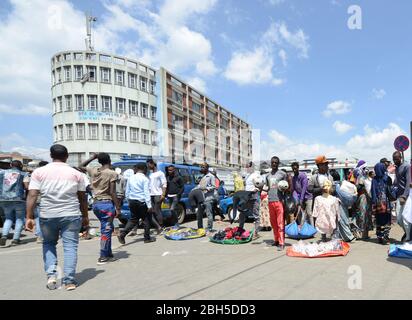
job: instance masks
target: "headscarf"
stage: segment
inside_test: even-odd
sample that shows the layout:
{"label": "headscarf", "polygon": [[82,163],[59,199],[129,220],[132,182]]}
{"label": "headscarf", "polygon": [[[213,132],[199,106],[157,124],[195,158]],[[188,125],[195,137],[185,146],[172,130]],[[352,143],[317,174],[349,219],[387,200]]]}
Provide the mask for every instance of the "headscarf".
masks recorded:
{"label": "headscarf", "polygon": [[387,183],[388,178],[386,166],[382,163],[377,163],[374,168],[375,174],[375,176],[372,181],[371,194],[372,192],[372,201],[375,205],[376,204],[378,199],[382,193],[386,195],[385,190]]}

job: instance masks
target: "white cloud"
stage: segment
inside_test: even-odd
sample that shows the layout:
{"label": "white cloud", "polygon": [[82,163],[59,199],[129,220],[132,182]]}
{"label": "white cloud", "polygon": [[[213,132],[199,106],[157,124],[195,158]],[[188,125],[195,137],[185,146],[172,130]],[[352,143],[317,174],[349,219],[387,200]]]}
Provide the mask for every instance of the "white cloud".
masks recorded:
{"label": "white cloud", "polygon": [[279,5],[285,2],[285,0],[269,0],[269,2],[270,4],[275,6],[278,5]]}
{"label": "white cloud", "polygon": [[353,129],[353,126],[350,125],[346,123],[339,121],[335,121],[333,125],[333,127],[336,131],[337,133],[341,135],[344,134]]}
{"label": "white cloud", "polygon": [[286,66],[287,64],[287,54],[285,50],[284,49],[280,49],[278,54],[281,59],[283,65]]}
{"label": "white cloud", "polygon": [[23,137],[17,133],[11,133],[7,135],[0,138],[0,151],[5,152],[18,152],[24,155],[26,155],[37,159],[41,159],[49,161],[50,160],[49,149],[40,147],[33,146],[33,142]]}
{"label": "white cloud", "polygon": [[326,144],[318,142],[308,143],[302,140],[294,140],[273,129],[269,134],[270,140],[266,141],[261,141],[260,145],[261,155],[262,159],[270,159],[273,155],[277,155],[282,159],[295,159],[302,160],[316,157],[322,153],[329,157],[335,157],[339,159],[353,158],[362,159],[373,165],[379,161],[382,157],[390,157],[394,150],[393,144],[394,140],[398,135],[405,134],[404,130],[394,123],[389,123],[386,128],[380,129],[367,126],[364,127],[363,133],[355,135],[348,139],[346,143],[340,145]]}
{"label": "white cloud", "polygon": [[326,117],[329,117],[335,114],[339,115],[349,113],[351,110],[351,104],[347,102],[339,100],[340,101],[335,101],[329,104],[323,112],[322,114]]}
{"label": "white cloud", "polygon": [[22,107],[11,106],[0,104],[0,113],[6,114],[19,115],[31,115],[50,116],[51,114],[51,110],[52,109],[34,105],[30,105]]}
{"label": "white cloud", "polygon": [[275,75],[275,70],[278,66],[276,57],[279,57],[283,65],[286,65],[287,54],[286,49],[290,47],[298,51],[300,57],[307,58],[309,49],[308,38],[301,28],[294,33],[289,31],[285,23],[281,23],[272,23],[266,32],[261,36],[260,43],[252,49],[248,50],[238,50],[234,51],[224,73],[224,77],[241,85],[252,84],[267,84],[278,85],[285,82]]}
{"label": "white cloud", "polygon": [[379,89],[379,90],[374,88],[372,91],[372,94],[375,99],[379,100],[383,99],[386,95],[386,91],[383,89]]}
{"label": "white cloud", "polygon": [[206,84],[204,80],[198,77],[194,77],[187,80],[188,84],[192,86],[200,92],[198,93],[204,93],[204,95],[207,91],[207,87]]}
{"label": "white cloud", "polygon": [[248,51],[244,52],[236,52],[233,54],[224,74],[227,79],[232,80],[241,85],[250,84],[262,84],[271,82],[274,77],[272,73],[272,69],[274,65],[274,60],[272,56],[262,48],[257,48],[252,52]]}

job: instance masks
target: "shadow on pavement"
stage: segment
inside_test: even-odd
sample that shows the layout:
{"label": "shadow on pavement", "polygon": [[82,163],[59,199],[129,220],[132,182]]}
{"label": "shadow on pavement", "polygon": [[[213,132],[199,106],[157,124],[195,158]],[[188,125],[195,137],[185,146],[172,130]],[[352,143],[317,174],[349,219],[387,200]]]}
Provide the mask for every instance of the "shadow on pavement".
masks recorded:
{"label": "shadow on pavement", "polygon": [[115,258],[120,260],[122,259],[126,259],[131,256],[130,255],[128,252],[124,251],[118,251],[120,252],[116,252],[113,254]]}
{"label": "shadow on pavement", "polygon": [[412,270],[412,259],[405,258],[401,258],[389,257],[387,259],[388,262],[399,264],[404,266],[407,267]]}
{"label": "shadow on pavement", "polygon": [[88,281],[94,278],[99,274],[105,272],[104,270],[98,270],[95,268],[88,268],[81,271],[81,272],[76,274],[76,279],[78,283],[78,286],[80,286],[87,282]]}

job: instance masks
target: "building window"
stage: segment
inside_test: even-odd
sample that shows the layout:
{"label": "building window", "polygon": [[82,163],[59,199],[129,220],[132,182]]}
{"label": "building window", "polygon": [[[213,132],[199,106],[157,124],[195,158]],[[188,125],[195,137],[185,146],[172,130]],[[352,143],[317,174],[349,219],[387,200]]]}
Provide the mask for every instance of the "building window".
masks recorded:
{"label": "building window", "polygon": [[74,60],[80,61],[83,60],[83,54],[81,53],[74,53]]}
{"label": "building window", "polygon": [[59,128],[59,140],[62,141],[64,140],[63,131],[63,125],[59,125],[58,130]]}
{"label": "building window", "polygon": [[108,68],[100,68],[101,78],[101,82],[106,83],[111,83],[110,74],[111,74],[111,70]]}
{"label": "building window", "polygon": [[83,95],[75,95],[76,109],[78,111],[84,111],[84,100]]}
{"label": "building window", "polygon": [[98,140],[98,124],[90,124],[88,125],[89,127],[89,140]]}
{"label": "building window", "polygon": [[129,73],[128,75],[129,83],[129,87],[135,89],[137,89],[137,75],[135,74]]}
{"label": "building window", "polygon": [[59,69],[56,69],[57,75],[57,82],[61,82],[62,81],[61,68],[57,68]]}
{"label": "building window", "polygon": [[140,90],[143,91],[147,91],[147,79],[144,77],[140,77]]}
{"label": "building window", "polygon": [[83,67],[81,66],[74,66],[75,74],[75,81],[80,81],[82,79],[83,75]]}
{"label": "building window", "polygon": [[151,106],[151,114],[150,116],[152,120],[156,120],[157,108],[153,106]]}
{"label": "building window", "polygon": [[137,116],[138,116],[138,103],[137,101],[129,100],[129,111],[130,115]]}
{"label": "building window", "polygon": [[113,140],[113,127],[112,125],[108,125],[104,124],[102,125],[103,129],[103,139],[106,140]]}
{"label": "building window", "polygon": [[120,98],[116,98],[116,112],[119,113],[126,113],[126,106],[125,99]]}
{"label": "building window", "polygon": [[66,134],[67,140],[73,140],[73,125],[71,124],[67,124],[66,127]]}
{"label": "building window", "polygon": [[77,139],[80,140],[84,140],[85,138],[85,124],[76,124]]}
{"label": "building window", "polygon": [[119,85],[124,86],[124,72],[119,70],[115,70],[115,84]]}
{"label": "building window", "polygon": [[143,103],[141,103],[141,117],[146,118],[148,118],[148,105]]}
{"label": "building window", "polygon": [[65,81],[71,81],[71,67],[69,66],[65,67],[64,68]]}
{"label": "building window", "polygon": [[88,95],[88,109],[93,111],[97,111],[98,109],[97,100],[97,96],[95,95]]}
{"label": "building window", "polygon": [[57,112],[57,110],[56,99],[53,99],[53,114]]}
{"label": "building window", "polygon": [[150,80],[149,85],[149,90],[151,94],[154,94],[155,93],[155,89],[156,83],[154,81]]}
{"label": "building window", "polygon": [[127,127],[123,126],[117,126],[117,140],[120,141],[127,141],[126,134]]}
{"label": "building window", "polygon": [[145,144],[149,144],[149,130],[142,129],[141,132],[142,130],[142,143]]}
{"label": "building window", "polygon": [[71,53],[66,53],[68,54],[64,54],[64,60],[67,61],[71,61]]}
{"label": "building window", "polygon": [[66,95],[65,98],[66,111],[72,111],[72,96],[70,95]]}
{"label": "building window", "polygon": [[95,82],[96,80],[96,67],[94,66],[87,66],[86,68],[88,76],[88,81]]}
{"label": "building window", "polygon": [[58,112],[62,112],[63,110],[63,106],[62,97],[58,97]]}
{"label": "building window", "polygon": [[54,127],[54,140],[55,142],[58,141],[58,134],[57,127]]}
{"label": "building window", "polygon": [[172,90],[172,99],[177,102],[181,105],[183,105],[183,94],[180,93],[174,90]]}
{"label": "building window", "polygon": [[52,82],[54,86],[56,83],[56,78],[55,73],[56,72],[52,71]]}
{"label": "building window", "polygon": [[112,112],[112,99],[111,97],[103,96],[101,97],[102,101],[102,111],[105,112]]}
{"label": "building window", "polygon": [[214,122],[216,121],[216,114],[212,112],[208,111],[207,117],[209,121]]}
{"label": "building window", "polygon": [[152,131],[151,134],[151,143],[153,146],[157,146],[157,135],[155,131]]}
{"label": "building window", "polygon": [[202,114],[202,107],[199,103],[193,102],[192,103],[192,110],[197,113]]}
{"label": "building window", "polygon": [[96,61],[96,54],[92,53],[86,53],[86,60],[92,61]]}
{"label": "building window", "polygon": [[135,142],[135,143],[139,142],[139,129],[137,128],[132,128],[131,126],[130,131],[130,140],[131,142]]}
{"label": "building window", "polygon": [[172,114],[172,122],[175,129],[183,130],[184,126],[183,121],[183,117],[179,116],[175,114]]}

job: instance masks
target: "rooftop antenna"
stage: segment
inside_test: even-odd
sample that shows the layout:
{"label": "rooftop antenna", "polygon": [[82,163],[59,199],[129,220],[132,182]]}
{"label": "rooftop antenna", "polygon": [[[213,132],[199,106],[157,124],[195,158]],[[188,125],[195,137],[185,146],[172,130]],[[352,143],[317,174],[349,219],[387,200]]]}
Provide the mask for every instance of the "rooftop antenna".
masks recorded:
{"label": "rooftop antenna", "polygon": [[91,15],[87,13],[86,16],[86,23],[87,37],[85,40],[86,46],[86,50],[89,51],[94,51],[94,47],[92,45],[92,23],[97,21],[97,18],[92,16]]}

